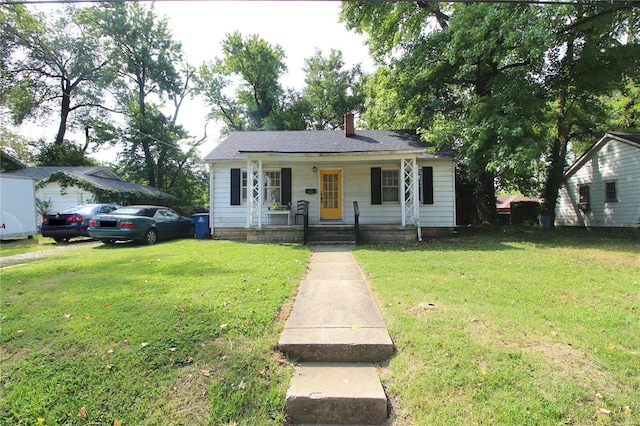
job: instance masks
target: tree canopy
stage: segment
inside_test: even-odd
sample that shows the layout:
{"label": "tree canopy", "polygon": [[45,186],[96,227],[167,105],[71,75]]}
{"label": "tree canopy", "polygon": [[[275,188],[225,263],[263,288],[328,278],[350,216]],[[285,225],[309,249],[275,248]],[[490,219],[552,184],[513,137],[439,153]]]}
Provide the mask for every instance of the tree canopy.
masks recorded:
{"label": "tree canopy", "polygon": [[[238,32],[228,35],[222,44],[223,58],[219,58],[202,65],[200,69],[199,90],[210,107],[212,116],[222,120],[229,131],[254,130],[263,130],[267,118],[277,109],[283,90],[278,80],[286,70],[284,50],[279,46],[270,44],[256,35],[245,38]],[[227,93],[233,88],[234,81],[239,81],[232,94]]]}
{"label": "tree canopy", "polygon": [[[633,98],[633,81],[637,81],[638,43],[627,34],[637,34],[637,11],[617,5],[598,7],[586,5],[553,6],[506,4],[402,2],[398,3],[348,2],[342,5],[342,18],[350,28],[368,35],[370,50],[381,66],[367,84],[364,119],[369,127],[418,127],[425,138],[457,149],[459,158],[473,178],[479,219],[495,223],[495,186],[531,193],[542,190],[549,212],[553,211],[561,177],[566,165],[566,150],[570,143],[608,123],[605,96],[624,90]],[[536,174],[541,171],[547,179]]]}
{"label": "tree canopy", "polygon": [[[27,142],[3,128],[17,152],[40,164],[85,164],[88,152],[106,146],[119,148],[117,172],[129,180],[154,186],[180,196],[184,203],[205,203],[207,178],[198,166],[198,143],[177,122],[183,100],[196,95],[206,102],[212,118],[223,123],[222,134],[246,130],[339,129],[346,111],[358,112],[364,127],[382,129],[417,129],[424,139],[458,150],[460,182],[469,185],[480,221],[496,222],[495,195],[498,189],[543,195],[547,212],[552,214],[566,164],[608,129],[638,131],[640,117],[640,41],[640,10],[618,2],[607,4],[582,3],[559,5],[443,2],[363,2],[343,2],[341,18],[350,29],[367,34],[370,51],[378,66],[372,75],[365,75],[359,66],[347,67],[340,51],[315,52],[304,61],[305,86],[300,89],[282,86],[287,69],[285,51],[256,34],[245,37],[239,32],[228,34],[222,43],[222,55],[195,67],[184,61],[181,43],[173,38],[167,17],[158,17],[152,5],[137,3],[105,3],[85,7],[65,6],[46,16],[19,5],[0,5],[0,105],[16,123],[56,116],[57,130],[49,141]],[[80,140],[69,140],[70,130],[81,133]]]}

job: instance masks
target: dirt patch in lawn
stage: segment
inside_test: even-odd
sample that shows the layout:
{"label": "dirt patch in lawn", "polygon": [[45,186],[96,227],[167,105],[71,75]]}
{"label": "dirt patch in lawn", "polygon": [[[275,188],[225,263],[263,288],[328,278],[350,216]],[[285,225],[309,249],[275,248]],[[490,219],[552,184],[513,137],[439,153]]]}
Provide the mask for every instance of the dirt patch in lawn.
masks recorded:
{"label": "dirt patch in lawn", "polygon": [[589,389],[596,393],[617,393],[621,391],[610,374],[597,366],[585,352],[568,344],[550,341],[541,335],[523,335],[522,340],[516,341],[506,335],[497,327],[483,320],[474,320],[466,329],[479,343],[489,346],[501,345],[506,349],[515,349],[520,351],[524,354],[530,354],[541,357],[549,363],[548,374],[573,380],[585,389]]}
{"label": "dirt patch in lawn", "polygon": [[61,245],[54,248],[15,255],[11,256],[6,256],[0,257],[0,268],[9,267],[19,265],[44,258],[51,257],[64,252],[77,249],[97,246],[101,244],[100,242],[92,240],[83,240],[79,241],[74,241],[73,243]]}

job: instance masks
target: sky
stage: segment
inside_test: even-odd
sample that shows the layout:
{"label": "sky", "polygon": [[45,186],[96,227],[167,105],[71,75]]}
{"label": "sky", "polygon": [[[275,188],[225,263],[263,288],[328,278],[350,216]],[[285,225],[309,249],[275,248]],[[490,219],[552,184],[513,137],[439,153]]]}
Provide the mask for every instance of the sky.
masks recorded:
{"label": "sky", "polygon": [[[360,63],[366,72],[374,69],[363,36],[347,30],[344,23],[339,23],[340,2],[336,1],[195,1],[189,2],[183,1],[163,2],[154,3],[158,15],[167,17],[175,39],[182,42],[185,55],[189,63],[196,65],[222,56],[221,43],[228,34],[238,31],[245,37],[256,34],[271,44],[278,44],[284,49],[288,71],[281,80],[282,87],[300,90],[304,87],[304,60],[313,55],[315,49],[319,49],[327,56],[331,49],[341,50],[346,67]],[[181,110],[178,121],[196,138],[202,137],[208,109],[202,102],[195,100],[186,104]],[[201,154],[206,155],[214,148],[218,140],[220,126],[212,122],[207,127],[208,138],[201,148]]]}
{"label": "sky", "polygon": [[[304,59],[313,55],[316,48],[321,50],[326,57],[332,48],[342,51],[346,67],[360,63],[366,72],[373,70],[373,62],[368,54],[364,36],[347,30],[344,23],[339,23],[340,1],[156,1],[155,8],[158,17],[167,17],[174,39],[181,42],[185,56],[189,63],[196,66],[223,55],[220,46],[226,35],[238,31],[245,37],[256,34],[271,44],[281,46],[285,52],[288,71],[280,81],[284,88],[302,89],[304,85]],[[177,122],[184,126],[193,138],[199,139],[203,137],[208,109],[202,102],[197,100],[184,100]],[[209,153],[218,142],[220,125],[210,122],[207,128],[207,140],[201,147],[200,151],[203,156]],[[55,134],[55,126],[53,130],[41,130],[41,134],[29,135],[51,140]],[[101,152],[100,160],[114,161],[115,154],[105,155]],[[41,5],[36,9],[45,11],[50,5]]]}

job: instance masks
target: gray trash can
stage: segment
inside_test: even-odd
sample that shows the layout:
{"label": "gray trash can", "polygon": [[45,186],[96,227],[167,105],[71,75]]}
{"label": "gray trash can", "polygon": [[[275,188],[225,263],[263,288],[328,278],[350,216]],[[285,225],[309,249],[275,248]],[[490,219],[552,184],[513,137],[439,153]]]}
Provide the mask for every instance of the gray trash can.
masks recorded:
{"label": "gray trash can", "polygon": [[195,234],[195,239],[206,239],[210,238],[209,223],[209,213],[200,213],[198,214],[193,214],[192,219],[194,224]]}

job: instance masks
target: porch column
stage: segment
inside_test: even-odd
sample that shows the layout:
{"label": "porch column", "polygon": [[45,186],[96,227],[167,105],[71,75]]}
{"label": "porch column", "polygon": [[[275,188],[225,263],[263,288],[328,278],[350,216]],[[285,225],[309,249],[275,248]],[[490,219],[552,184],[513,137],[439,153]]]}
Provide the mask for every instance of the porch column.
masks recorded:
{"label": "porch column", "polygon": [[402,159],[402,167],[401,194],[405,195],[401,197],[401,206],[402,226],[419,224],[419,181],[416,157],[408,159]]}
{"label": "porch column", "polygon": [[214,210],[214,200],[215,196],[214,187],[215,182],[214,175],[214,166],[213,162],[208,164],[209,168],[209,227],[212,237],[215,231],[213,226],[214,220],[214,216],[216,212]]}
{"label": "porch column", "polygon": [[255,227],[262,228],[263,186],[264,188],[262,168],[262,160],[247,160],[247,227]]}

